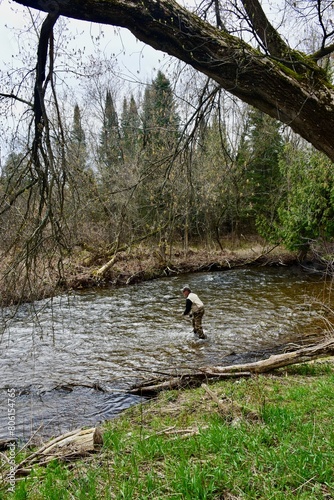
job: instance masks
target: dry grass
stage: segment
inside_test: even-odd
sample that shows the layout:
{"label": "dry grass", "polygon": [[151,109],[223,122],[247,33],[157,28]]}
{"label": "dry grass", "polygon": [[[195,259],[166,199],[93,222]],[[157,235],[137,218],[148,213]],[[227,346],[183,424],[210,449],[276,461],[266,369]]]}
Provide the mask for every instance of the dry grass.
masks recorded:
{"label": "dry grass", "polygon": [[295,256],[277,247],[272,249],[264,246],[257,242],[248,242],[248,245],[228,248],[228,244],[224,250],[201,248],[192,248],[185,252],[181,249],[176,248],[162,256],[158,247],[141,246],[127,251],[119,252],[112,267],[102,277],[98,271],[111,257],[107,252],[103,253],[100,248],[87,250],[78,249],[69,256],[61,259],[59,255],[53,254],[37,259],[33,262],[22,261],[15,265],[9,257],[3,256],[0,260],[0,293],[2,306],[32,301],[61,293],[65,290],[126,285],[170,275],[209,270],[219,270],[252,264],[271,265],[275,263],[284,264],[295,262]]}

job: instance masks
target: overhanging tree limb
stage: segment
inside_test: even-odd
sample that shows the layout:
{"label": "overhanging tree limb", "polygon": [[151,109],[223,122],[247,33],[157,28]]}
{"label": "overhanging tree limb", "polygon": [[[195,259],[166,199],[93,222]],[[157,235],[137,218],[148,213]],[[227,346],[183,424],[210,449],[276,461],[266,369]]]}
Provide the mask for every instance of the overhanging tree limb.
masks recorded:
{"label": "overhanging tree limb", "polygon": [[267,18],[259,1],[257,0],[242,0],[243,5],[252,24],[254,30],[260,39],[266,51],[273,56],[283,60],[290,51],[290,50],[286,43],[282,39],[279,34],[274,28]]}
{"label": "overhanging tree limb", "polygon": [[[315,63],[312,57],[287,49],[286,58],[278,61],[270,58],[239,39],[205,22],[173,0],[144,0],[140,1],[116,0],[60,0],[56,1],[24,0],[14,0],[26,6],[76,19],[118,26],[128,28],[138,39],[183,61],[213,79],[227,91],[262,111],[286,124],[334,161],[334,143],[333,139],[334,121],[334,88],[327,80],[325,74]],[[280,54],[282,46],[277,37],[272,43],[271,50]]]}
{"label": "overhanging tree limb", "polygon": [[333,44],[326,46],[325,46],[321,48],[317,51],[312,54],[311,57],[316,61],[333,53],[334,51],[334,42]]}
{"label": "overhanging tree limb", "polygon": [[40,36],[37,55],[36,78],[35,82],[34,99],[35,130],[35,145],[34,149],[38,147],[42,133],[45,113],[44,108],[44,99],[45,89],[43,88],[43,84],[46,78],[46,65],[48,52],[49,42],[53,29],[59,15],[51,13],[47,17],[43,23]]}

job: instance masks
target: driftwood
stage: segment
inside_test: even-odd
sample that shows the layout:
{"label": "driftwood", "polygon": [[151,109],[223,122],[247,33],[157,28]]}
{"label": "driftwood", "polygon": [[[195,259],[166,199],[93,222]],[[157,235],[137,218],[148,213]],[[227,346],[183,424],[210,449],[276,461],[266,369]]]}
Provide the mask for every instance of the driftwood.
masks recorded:
{"label": "driftwood", "polygon": [[145,396],[152,396],[163,390],[168,390],[195,387],[199,387],[203,381],[215,379],[220,380],[230,378],[245,377],[249,377],[253,374],[257,374],[269,372],[282,367],[311,361],[315,359],[334,355],[334,338],[324,341],[318,344],[298,349],[298,350],[277,355],[273,355],[266,359],[255,362],[237,365],[221,366],[210,366],[200,368],[198,372],[194,372],[190,374],[182,375],[164,380],[158,379],[135,386],[130,392],[134,394]]}
{"label": "driftwood", "polygon": [[250,372],[229,373],[223,374],[215,374],[211,375],[203,372],[200,373],[184,374],[177,377],[173,377],[163,381],[159,380],[152,381],[135,386],[129,392],[133,394],[144,396],[155,396],[159,391],[168,390],[199,387],[202,384],[203,380],[207,380],[210,378],[221,379],[247,377],[251,376]]}
{"label": "driftwood", "polygon": [[104,277],[104,276],[116,262],[118,257],[117,253],[115,253],[111,259],[96,271],[98,272],[96,273],[98,277]]}
{"label": "driftwood", "polygon": [[97,451],[103,443],[101,432],[97,427],[86,429],[81,429],[66,433],[51,440],[18,464],[17,463],[15,475],[18,477],[28,475],[34,465],[47,465],[51,460],[56,459],[64,461],[72,460],[89,454]]}
{"label": "driftwood", "polygon": [[322,343],[299,349],[295,351],[271,356],[267,359],[251,363],[237,365],[223,366],[212,366],[201,368],[201,370],[208,375],[234,374],[247,371],[255,374],[264,373],[286,366],[308,362],[318,358],[330,356],[334,355],[334,338],[322,342]]}

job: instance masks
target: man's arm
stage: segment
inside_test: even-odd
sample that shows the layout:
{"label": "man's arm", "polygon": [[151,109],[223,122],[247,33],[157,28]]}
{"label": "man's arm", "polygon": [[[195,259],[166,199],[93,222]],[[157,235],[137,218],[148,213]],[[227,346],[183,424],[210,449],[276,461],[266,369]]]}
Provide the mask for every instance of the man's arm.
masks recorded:
{"label": "man's arm", "polygon": [[186,300],[186,307],[184,312],[183,315],[187,315],[191,312],[192,302],[188,297]]}

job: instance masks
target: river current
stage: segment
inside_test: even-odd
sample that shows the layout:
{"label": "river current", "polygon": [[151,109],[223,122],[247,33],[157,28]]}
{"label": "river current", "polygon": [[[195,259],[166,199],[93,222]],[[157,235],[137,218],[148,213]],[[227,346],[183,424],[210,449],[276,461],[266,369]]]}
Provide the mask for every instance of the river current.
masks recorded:
{"label": "river current", "polygon": [[[1,316],[0,359],[0,439],[8,438],[8,390],[15,390],[15,438],[25,441],[31,436],[50,437],[81,426],[93,425],[113,417],[123,409],[139,402],[140,398],[127,392],[134,383],[160,373],[173,374],[207,365],[222,364],[245,353],[260,353],[286,343],[301,343],[305,337],[320,330],[325,325],[321,313],[321,306],[327,285],[317,276],[308,274],[296,268],[256,268],[252,267],[218,272],[209,272],[164,278],[116,289],[84,291],[20,306],[16,311],[4,309]],[[185,302],[180,289],[187,284],[200,296],[206,307],[203,325],[208,338],[204,343],[195,339],[189,322],[182,317]]]}

